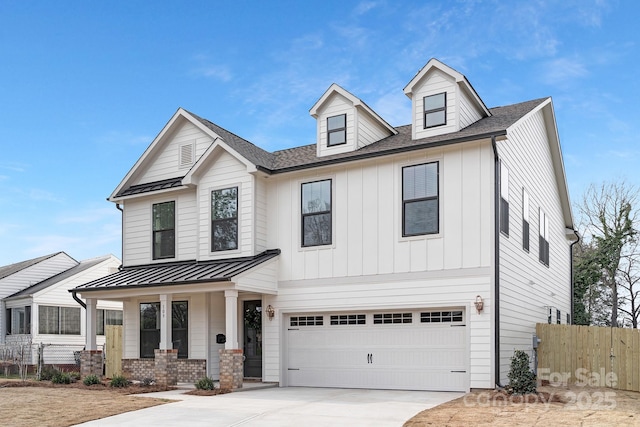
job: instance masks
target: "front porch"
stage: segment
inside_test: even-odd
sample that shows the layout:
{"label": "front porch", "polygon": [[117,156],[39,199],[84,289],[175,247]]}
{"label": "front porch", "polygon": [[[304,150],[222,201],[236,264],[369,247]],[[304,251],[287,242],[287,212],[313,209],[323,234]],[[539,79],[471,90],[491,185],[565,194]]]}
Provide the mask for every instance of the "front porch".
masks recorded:
{"label": "front porch", "polygon": [[[176,266],[139,266],[138,271],[124,270],[104,279],[98,284],[93,282],[76,289],[86,301],[86,345],[82,355],[82,375],[102,375],[102,366],[97,366],[98,355],[102,356],[96,345],[96,303],[98,299],[116,300],[123,302],[123,320],[121,373],[130,380],[154,379],[158,384],[171,385],[193,382],[206,376],[220,382],[220,387],[233,390],[242,388],[245,377],[264,378],[261,327],[267,316],[261,311],[265,297],[276,294],[275,265],[271,265],[277,253],[272,252],[258,260],[254,257],[244,260],[246,268],[230,277],[209,276],[196,281],[188,276],[170,277],[176,273]],[[211,270],[212,263],[191,265],[189,274],[196,275]],[[260,277],[263,286],[257,286],[256,276]],[[238,265],[239,259],[223,263]],[[221,261],[214,266],[220,268]]]}

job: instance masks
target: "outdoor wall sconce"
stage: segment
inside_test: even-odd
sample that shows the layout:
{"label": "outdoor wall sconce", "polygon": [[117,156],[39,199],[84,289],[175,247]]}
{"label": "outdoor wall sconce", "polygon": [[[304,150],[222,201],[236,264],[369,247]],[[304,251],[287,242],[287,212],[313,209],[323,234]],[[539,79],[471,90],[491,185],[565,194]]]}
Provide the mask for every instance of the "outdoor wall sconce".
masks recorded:
{"label": "outdoor wall sconce", "polygon": [[482,312],[484,304],[482,297],[479,295],[477,295],[474,304],[478,313]]}
{"label": "outdoor wall sconce", "polygon": [[268,305],[266,309],[266,313],[269,319],[269,320],[273,320],[275,313],[274,307],[272,305]]}

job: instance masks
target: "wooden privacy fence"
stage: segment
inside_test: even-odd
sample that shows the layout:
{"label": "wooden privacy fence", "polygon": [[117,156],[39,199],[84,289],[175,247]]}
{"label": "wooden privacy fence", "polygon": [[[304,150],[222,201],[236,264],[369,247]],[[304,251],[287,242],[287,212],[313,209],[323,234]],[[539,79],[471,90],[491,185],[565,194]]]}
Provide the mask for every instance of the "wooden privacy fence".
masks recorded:
{"label": "wooden privacy fence", "polygon": [[123,326],[119,325],[107,325],[105,328],[105,339],[106,339],[104,348],[105,354],[105,376],[108,378],[112,378],[116,375],[122,375],[122,330]]}
{"label": "wooden privacy fence", "polygon": [[570,384],[576,384],[608,387],[621,390],[640,391],[640,329],[631,329],[572,325],[536,324],[536,333],[540,341],[538,348],[538,376],[542,379],[548,379],[552,382],[566,382]]}

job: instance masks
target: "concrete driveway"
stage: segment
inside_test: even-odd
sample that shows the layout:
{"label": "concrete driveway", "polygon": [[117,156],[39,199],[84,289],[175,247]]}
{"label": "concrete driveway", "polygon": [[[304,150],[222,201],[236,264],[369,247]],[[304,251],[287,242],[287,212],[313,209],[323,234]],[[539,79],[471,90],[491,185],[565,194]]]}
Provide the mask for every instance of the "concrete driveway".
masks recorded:
{"label": "concrete driveway", "polygon": [[434,392],[350,389],[308,388],[291,387],[253,390],[208,397],[184,395],[182,390],[157,393],[152,393],[146,396],[181,400],[176,402],[135,411],[81,424],[81,426],[200,426],[305,426],[400,426],[411,417],[421,411],[465,395],[458,392]]}

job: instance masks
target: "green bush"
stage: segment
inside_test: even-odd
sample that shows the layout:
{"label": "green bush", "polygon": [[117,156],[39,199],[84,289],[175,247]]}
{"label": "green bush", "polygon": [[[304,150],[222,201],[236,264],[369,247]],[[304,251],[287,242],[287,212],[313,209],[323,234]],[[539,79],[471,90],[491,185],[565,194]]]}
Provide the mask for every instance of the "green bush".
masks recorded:
{"label": "green bush", "polygon": [[55,375],[60,373],[60,371],[54,367],[52,366],[44,366],[41,371],[38,379],[41,381],[51,381],[54,376]]}
{"label": "green bush", "polygon": [[100,378],[97,375],[91,374],[85,377],[83,381],[84,385],[88,386],[96,384],[100,384],[101,382]]}
{"label": "green bush", "polygon": [[130,386],[131,382],[121,375],[115,375],[111,380],[110,385],[111,387],[115,387],[120,388]]}
{"label": "green bush", "polygon": [[59,372],[59,371],[53,375],[51,379],[51,382],[55,384],[70,384],[72,379],[70,374],[65,372]]}
{"label": "green bush", "polygon": [[213,390],[214,388],[214,380],[209,377],[203,377],[201,378],[195,382],[195,385],[196,389],[203,390]]}
{"label": "green bush", "polygon": [[80,372],[76,371],[69,371],[68,374],[70,375],[71,379],[73,382],[78,381],[82,378],[81,377]]}
{"label": "green bush", "polygon": [[530,364],[528,354],[520,350],[516,350],[513,357],[511,359],[511,367],[508,374],[509,384],[507,387],[507,391],[511,394],[521,395],[530,394],[535,394],[537,391],[537,387],[536,374],[528,368]]}

